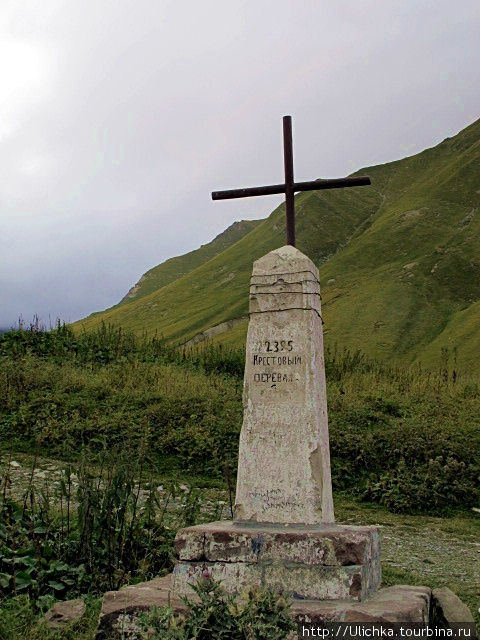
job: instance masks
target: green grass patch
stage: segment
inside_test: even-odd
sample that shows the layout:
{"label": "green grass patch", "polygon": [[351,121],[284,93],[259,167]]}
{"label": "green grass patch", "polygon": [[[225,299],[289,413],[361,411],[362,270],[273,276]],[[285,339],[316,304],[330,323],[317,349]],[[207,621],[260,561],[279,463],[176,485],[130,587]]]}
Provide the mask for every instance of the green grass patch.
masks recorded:
{"label": "green grass patch", "polygon": [[[82,447],[97,453],[107,448],[144,446],[159,473],[172,474],[188,472],[209,481],[222,479],[226,469],[235,470],[239,434],[242,421],[242,383],[244,356],[241,350],[216,344],[190,350],[176,349],[157,339],[138,339],[134,335],[103,326],[96,333],[75,335],[67,326],[48,332],[34,330],[10,332],[0,337],[0,434],[2,450],[32,452],[73,461]],[[433,374],[417,366],[408,368],[385,365],[358,352],[326,349],[326,359],[333,482],[336,489],[354,492],[357,498],[385,505],[392,511],[408,513],[446,513],[479,505],[480,393],[476,382],[459,379],[447,358],[441,370]]]}

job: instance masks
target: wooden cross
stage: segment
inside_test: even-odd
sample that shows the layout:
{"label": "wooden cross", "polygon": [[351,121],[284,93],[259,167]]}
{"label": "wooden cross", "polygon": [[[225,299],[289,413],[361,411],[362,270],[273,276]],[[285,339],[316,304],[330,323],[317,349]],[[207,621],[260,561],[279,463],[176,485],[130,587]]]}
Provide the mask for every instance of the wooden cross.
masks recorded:
{"label": "wooden cross", "polygon": [[294,182],[292,140],[292,125],[291,116],[283,116],[284,161],[285,173],[285,183],[266,186],[212,192],[212,200],[230,199],[263,195],[269,195],[285,193],[286,199],[286,243],[295,247],[295,226],[294,193],[296,192],[357,186],[370,185],[372,180],[367,176],[363,176],[335,179],[321,179],[305,182]]}

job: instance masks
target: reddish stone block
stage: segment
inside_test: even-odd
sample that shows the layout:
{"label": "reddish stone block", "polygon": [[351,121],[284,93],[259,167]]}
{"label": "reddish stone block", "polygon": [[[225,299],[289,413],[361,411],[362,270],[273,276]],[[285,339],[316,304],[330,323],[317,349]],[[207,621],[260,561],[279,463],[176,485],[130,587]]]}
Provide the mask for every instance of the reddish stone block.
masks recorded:
{"label": "reddish stone block", "polygon": [[216,522],[179,530],[175,543],[176,552],[180,560],[199,560],[229,562],[257,562],[261,560],[281,560],[312,565],[360,565],[375,561],[379,554],[379,537],[377,528],[367,526],[323,525],[311,527],[251,526],[226,522]]}
{"label": "reddish stone block", "polygon": [[175,590],[182,595],[187,595],[191,590],[190,586],[202,573],[202,567],[214,577],[222,581],[226,590],[231,593],[240,591],[249,582],[287,593],[296,598],[309,599],[329,599],[362,600],[380,587],[381,575],[379,554],[380,550],[378,531],[373,527],[358,527],[342,525],[320,525],[313,527],[266,525],[250,525],[227,522],[216,522],[188,528],[179,531],[176,538],[175,547],[179,559],[175,568]]}

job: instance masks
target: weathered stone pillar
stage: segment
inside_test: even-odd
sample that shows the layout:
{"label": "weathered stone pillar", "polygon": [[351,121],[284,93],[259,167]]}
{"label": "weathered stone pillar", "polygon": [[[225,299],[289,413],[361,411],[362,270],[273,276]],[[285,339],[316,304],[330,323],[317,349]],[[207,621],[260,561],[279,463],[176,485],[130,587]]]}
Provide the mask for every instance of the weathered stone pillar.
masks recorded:
{"label": "weathered stone pillar", "polygon": [[304,524],[332,523],[334,519],[331,482],[321,308],[318,270],[311,260],[293,246],[285,246],[262,257],[254,263],[250,289],[250,318],[247,341],[244,386],[244,419],[240,440],[235,516],[237,522]]}
{"label": "weathered stone pillar", "polygon": [[375,527],[335,525],[332,498],[319,280],[317,268],[306,256],[292,246],[284,246],[255,261],[250,289],[250,319],[248,332],[244,389],[244,420],[241,433],[234,521],[209,523],[178,531],[175,544],[177,559],[174,571],[174,591],[176,595],[189,595],[192,585],[204,576],[210,576],[221,581],[228,593],[237,592],[250,585],[258,585],[287,593],[297,600],[317,600],[362,601],[379,588],[381,577],[379,536]]}

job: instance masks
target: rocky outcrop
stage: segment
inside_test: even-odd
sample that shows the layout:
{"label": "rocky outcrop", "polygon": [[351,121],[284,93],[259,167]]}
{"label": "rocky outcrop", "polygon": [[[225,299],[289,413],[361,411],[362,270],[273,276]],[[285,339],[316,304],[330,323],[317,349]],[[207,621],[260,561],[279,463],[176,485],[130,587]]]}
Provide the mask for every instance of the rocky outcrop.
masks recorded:
{"label": "rocky outcrop", "polygon": [[241,316],[241,317],[229,320],[213,326],[197,334],[192,338],[183,344],[184,347],[189,347],[193,346],[198,343],[213,339],[217,336],[230,330],[238,324],[246,320],[247,316]]}

